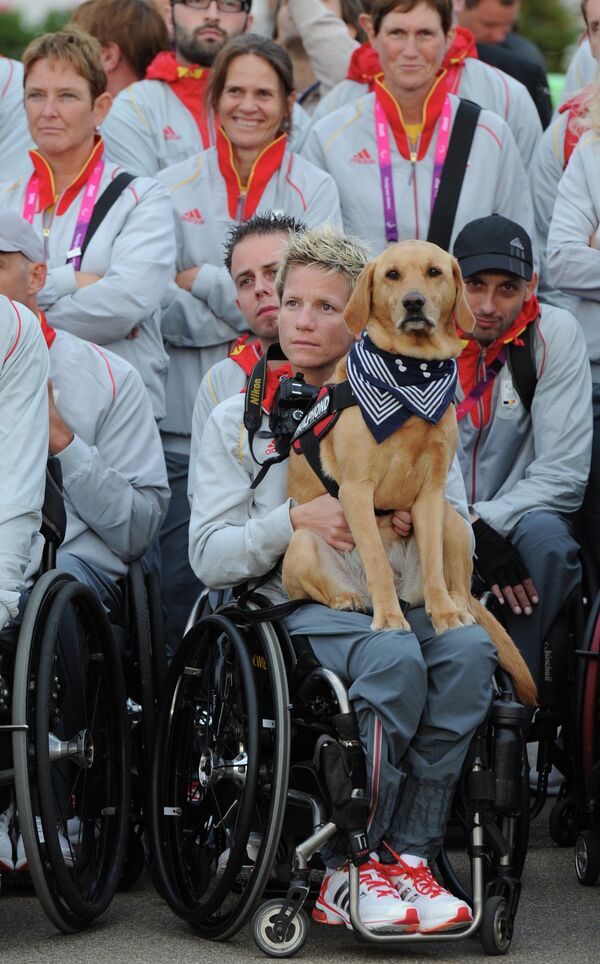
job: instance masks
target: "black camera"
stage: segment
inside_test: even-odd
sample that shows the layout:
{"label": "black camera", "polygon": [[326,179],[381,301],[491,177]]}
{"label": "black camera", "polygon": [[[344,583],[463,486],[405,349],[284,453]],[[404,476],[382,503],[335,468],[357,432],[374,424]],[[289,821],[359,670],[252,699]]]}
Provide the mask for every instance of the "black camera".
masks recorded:
{"label": "black camera", "polygon": [[289,452],[292,436],[304,416],[315,400],[320,390],[318,387],[306,384],[302,373],[298,373],[292,378],[285,376],[281,378],[278,389],[273,402],[269,419],[269,425],[274,439],[277,452],[281,455],[285,455]]}

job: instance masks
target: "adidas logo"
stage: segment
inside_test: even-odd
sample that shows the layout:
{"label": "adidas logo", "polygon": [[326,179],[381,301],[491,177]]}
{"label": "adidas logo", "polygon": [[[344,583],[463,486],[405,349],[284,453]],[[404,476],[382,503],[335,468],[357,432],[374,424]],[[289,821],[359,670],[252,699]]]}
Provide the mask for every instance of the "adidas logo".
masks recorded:
{"label": "adidas logo", "polygon": [[512,239],[510,243],[510,246],[515,247],[521,250],[522,251],[524,251],[524,246],[520,238],[516,237],[517,238]]}
{"label": "adidas logo", "polygon": [[199,225],[204,223],[204,220],[199,210],[196,208],[187,212],[180,216],[180,221]]}
{"label": "adidas logo", "polygon": [[361,164],[374,164],[375,162],[366,149],[363,149],[354,154],[351,159],[351,162]]}
{"label": "adidas logo", "polygon": [[164,141],[174,140],[181,140],[181,136],[174,131],[172,127],[166,126],[163,131]]}
{"label": "adidas logo", "polygon": [[274,439],[271,439],[266,448],[264,454],[265,457],[268,457],[277,454],[277,450],[276,448]]}

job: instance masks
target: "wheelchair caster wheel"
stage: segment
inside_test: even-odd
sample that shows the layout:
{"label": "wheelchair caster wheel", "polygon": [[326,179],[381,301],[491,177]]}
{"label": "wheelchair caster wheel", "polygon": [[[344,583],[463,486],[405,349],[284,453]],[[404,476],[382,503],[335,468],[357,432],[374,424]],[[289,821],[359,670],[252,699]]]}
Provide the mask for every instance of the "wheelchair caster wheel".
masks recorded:
{"label": "wheelchair caster wheel", "polygon": [[568,797],[564,797],[555,803],[550,813],[549,822],[549,832],[554,842],[560,847],[570,847],[574,845],[577,837],[576,820],[576,811],[575,802]]}
{"label": "wheelchair caster wheel", "polygon": [[498,956],[505,955],[509,950],[512,938],[512,926],[508,916],[508,905],[505,898],[496,895],[488,898],[484,904],[482,921],[480,929],[480,938],[485,953],[490,956]]}
{"label": "wheelchair caster wheel", "polygon": [[588,886],[593,886],[597,881],[600,875],[600,838],[592,831],[586,830],[579,833],[575,846],[575,867],[578,880],[581,884]]}
{"label": "wheelchair caster wheel", "polygon": [[262,904],[255,913],[253,919],[253,936],[256,944],[266,955],[276,958],[292,957],[304,946],[309,934],[309,921],[306,913],[302,908],[289,924],[282,940],[278,939],[273,926],[276,918],[283,906],[281,899],[273,899]]}

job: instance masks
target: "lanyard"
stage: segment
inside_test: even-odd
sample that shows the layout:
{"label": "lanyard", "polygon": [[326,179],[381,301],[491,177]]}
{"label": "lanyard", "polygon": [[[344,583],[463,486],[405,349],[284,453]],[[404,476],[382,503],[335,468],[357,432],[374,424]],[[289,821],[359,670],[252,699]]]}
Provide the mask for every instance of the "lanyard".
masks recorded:
{"label": "lanyard", "polygon": [[[387,243],[399,241],[394,195],[389,130],[383,106],[376,95],[375,100],[375,121],[384,215],[386,236]],[[450,98],[445,97],[436,143],[431,195],[431,212],[433,210],[439,189],[443,168],[447,154],[450,135],[452,108]],[[411,159],[416,164],[416,155],[411,153]]]}
{"label": "lanyard", "polygon": [[495,360],[486,368],[486,372],[484,378],[479,381],[469,393],[456,407],[456,415],[457,421],[461,421],[471,410],[480,399],[486,390],[492,383],[501,370],[506,360],[506,350],[504,347]]}
{"label": "lanyard", "polygon": [[[77,220],[66,263],[72,263],[76,271],[80,269],[81,259],[81,247],[84,241],[90,222],[97,197],[105,162],[99,161],[95,166],[85,186]],[[38,204],[39,192],[39,176],[33,173],[27,185],[22,217],[32,225]]]}

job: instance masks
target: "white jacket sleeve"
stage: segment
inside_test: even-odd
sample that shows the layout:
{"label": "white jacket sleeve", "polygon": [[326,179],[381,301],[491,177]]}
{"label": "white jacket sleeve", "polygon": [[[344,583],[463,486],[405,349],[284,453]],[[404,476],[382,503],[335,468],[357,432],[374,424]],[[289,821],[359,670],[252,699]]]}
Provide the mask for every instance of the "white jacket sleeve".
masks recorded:
{"label": "white jacket sleeve", "polygon": [[[598,230],[600,219],[596,200],[598,196],[597,181],[600,168],[600,141],[591,142],[587,138],[578,144],[561,179],[548,237],[548,251],[547,262],[550,279],[559,288],[567,293],[600,302],[600,249],[590,246],[590,239]],[[589,152],[595,163],[591,165],[584,163],[584,151]],[[590,176],[595,180],[590,184]]]}
{"label": "white jacket sleeve", "polygon": [[561,310],[547,339],[547,353],[543,372],[537,383],[531,409],[531,419],[534,444],[534,456],[523,478],[508,491],[492,501],[474,503],[474,511],[499,533],[507,537],[526,512],[544,508],[563,513],[572,513],[581,506],[589,473],[592,438],[592,395],[590,366],[583,332],[573,315]]}
{"label": "white jacket sleeve", "polygon": [[139,176],[154,176],[159,172],[158,158],[151,120],[147,116],[135,96],[135,84],[118,93],[112,105],[108,115],[102,126],[101,131],[106,147],[106,154],[109,159],[122,165],[124,169]]}
{"label": "white jacket sleeve", "polygon": [[[45,308],[50,322],[55,320],[59,327],[87,340],[100,344],[109,344],[128,335],[132,329],[151,316],[163,299],[169,280],[174,276],[175,242],[172,229],[172,208],[169,195],[162,186],[155,182],[149,184],[144,191],[134,181],[130,189],[139,189],[139,201],[130,212],[122,229],[112,243],[108,270],[100,280],[77,290],[73,271],[73,292],[55,300],[51,270],[39,303]],[[92,244],[102,235],[101,225]],[[58,271],[63,272],[65,266],[61,266]]]}
{"label": "white jacket sleeve", "polygon": [[[254,517],[251,513],[256,491],[249,489],[253,479],[244,462],[244,431],[239,400],[235,398],[224,402],[212,412],[206,424],[199,449],[210,453],[210,458],[203,459],[202,470],[196,478],[191,511],[189,553],[191,567],[202,582],[210,588],[226,588],[265,574],[277,564],[285,552],[293,532],[290,516],[290,500],[285,500],[285,492],[274,493],[273,507]],[[279,477],[274,466],[259,487],[273,486]]]}
{"label": "white jacket sleeve", "polygon": [[331,223],[338,226],[342,226],[342,220],[339,195],[337,185],[331,176],[327,175],[312,196],[308,207],[302,219],[309,226],[314,226],[318,227],[326,223]]}
{"label": "white jacket sleeve", "polygon": [[557,195],[557,189],[564,170],[564,130],[566,122],[564,115],[559,115],[545,131],[535,153],[530,170],[530,178],[534,211],[537,243],[543,270],[545,265],[548,234]]}
{"label": "white jacket sleeve", "polygon": [[463,518],[469,529],[473,554],[475,549],[475,542],[471,524],[467,501],[465,485],[464,480],[457,455],[455,455],[452,462],[448,476],[445,495],[447,500],[450,504]]}
{"label": "white jacket sleeve", "polygon": [[502,144],[502,166],[497,181],[494,212],[500,214],[522,226],[528,233],[533,243],[534,264],[535,270],[539,271],[539,256],[535,242],[535,222],[529,181],[515,141],[508,125],[504,125]]}
{"label": "white jacket sleeve", "polygon": [[48,390],[47,385],[49,365],[48,351],[36,318],[23,305],[13,306],[6,298],[0,297],[0,316],[2,320],[0,370],[0,463],[2,468],[0,478],[0,629],[17,614],[19,597],[25,570],[30,558],[32,539],[39,530],[45,487],[45,471],[48,452]]}
{"label": "white jacket sleeve", "polygon": [[170,495],[162,446],[149,397],[138,373],[132,368],[118,386],[115,398],[106,417],[97,432],[94,445],[89,445],[78,436],[58,455],[63,473],[63,489],[78,515],[121,560],[128,562],[142,555],[152,540],[166,514]]}
{"label": "white jacket sleeve", "polygon": [[310,59],[316,78],[320,81],[325,93],[338,83],[345,79],[352,53],[360,44],[349,36],[345,23],[328,9],[318,0],[288,0],[289,12],[297,27],[305,50]]}

